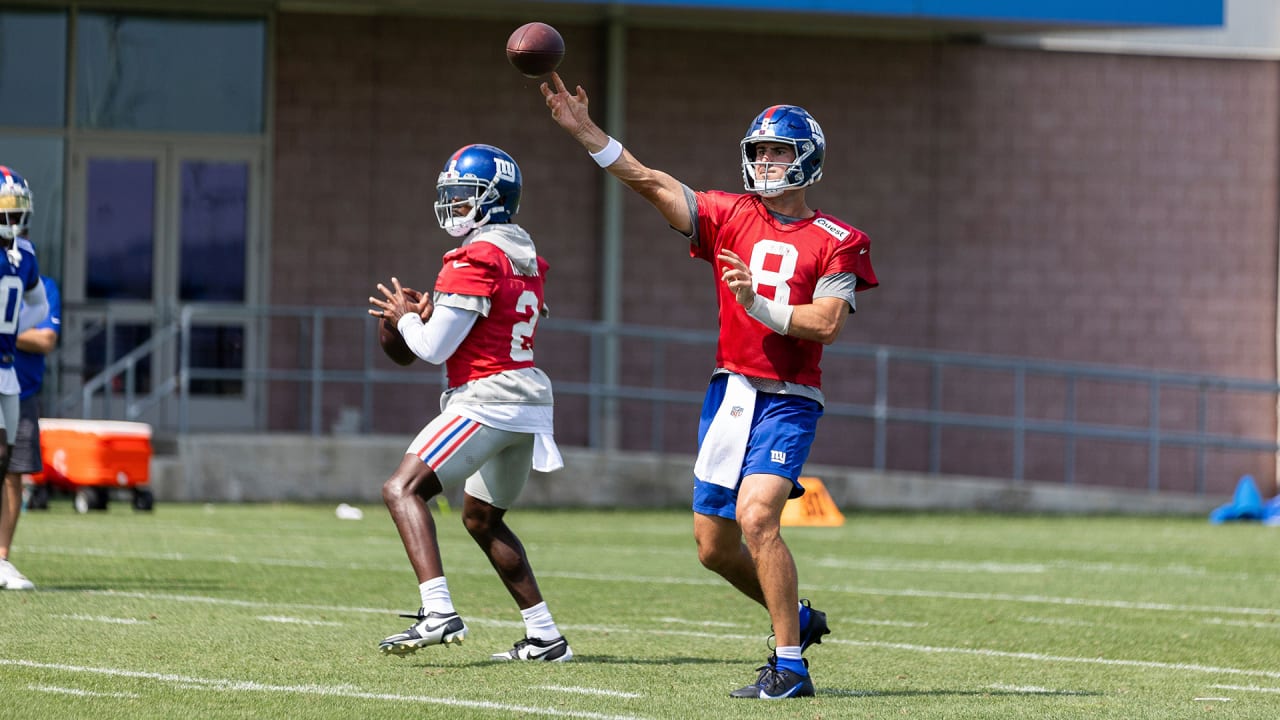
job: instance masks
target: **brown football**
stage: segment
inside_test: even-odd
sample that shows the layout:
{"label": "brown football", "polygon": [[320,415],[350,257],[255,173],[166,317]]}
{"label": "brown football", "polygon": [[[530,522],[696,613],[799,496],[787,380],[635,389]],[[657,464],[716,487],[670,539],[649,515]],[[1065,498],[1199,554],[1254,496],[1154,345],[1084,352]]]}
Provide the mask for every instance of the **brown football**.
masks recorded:
{"label": "brown football", "polygon": [[382,319],[379,323],[379,340],[382,350],[391,360],[399,365],[404,366],[412,364],[417,358],[407,345],[399,331],[388,319]]}
{"label": "brown football", "polygon": [[543,22],[531,22],[517,28],[510,36],[507,42],[506,52],[509,62],[526,77],[535,78],[551,72],[559,65],[565,54],[565,47],[562,35],[553,27]]}

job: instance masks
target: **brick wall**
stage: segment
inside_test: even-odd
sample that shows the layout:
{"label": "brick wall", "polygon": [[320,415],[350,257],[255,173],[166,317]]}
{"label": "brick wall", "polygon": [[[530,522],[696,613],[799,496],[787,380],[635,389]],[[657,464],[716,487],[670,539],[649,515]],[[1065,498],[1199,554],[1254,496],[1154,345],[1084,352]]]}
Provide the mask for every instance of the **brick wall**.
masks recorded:
{"label": "brick wall", "polygon": [[[626,143],[639,159],[697,188],[740,189],[738,142],[752,117],[770,103],[804,105],[822,123],[828,137],[827,171],[809,201],[869,232],[882,287],[864,295],[841,340],[1272,379],[1276,368],[1277,63],[1074,54],[976,46],[797,36],[782,43],[790,52],[753,52],[765,38],[746,34],[636,29],[628,35]],[[509,68],[501,50],[511,23],[281,14],[278,25],[271,302],[363,306],[374,282],[396,274],[411,285],[428,286],[451,239],[436,227],[431,208],[434,177],[450,152],[467,142],[489,142],[512,152],[525,176],[520,218],[552,265],[547,296],[557,318],[597,319],[601,173],[549,119],[536,85]],[[716,323],[710,266],[688,259],[683,242],[643,200],[626,194],[623,322],[708,330]],[[990,433],[946,431],[943,471],[1000,476],[1009,474],[1009,438]],[[1080,452],[1076,481],[1141,487],[1147,480],[1144,450],[1094,443]],[[570,52],[560,71],[569,84],[582,83],[602,113],[600,34],[593,26],[560,26]],[[843,420],[822,425],[812,459],[825,464],[868,465],[870,426]],[[435,411],[434,390],[391,390],[378,398],[378,430],[411,433]],[[1275,407],[1226,399],[1214,404],[1213,429],[1275,437]],[[1007,380],[973,376],[948,380],[947,409],[1008,405]],[[845,360],[826,364],[825,390],[832,401],[861,402],[870,389],[868,364]],[[570,341],[539,344],[539,362],[554,378],[583,381],[585,347]],[[1271,457],[1245,453],[1213,462],[1211,488],[1230,487],[1243,471],[1271,481]],[[891,435],[889,465],[917,470],[926,460],[928,433],[904,426]],[[1028,449],[1027,475],[1034,479],[1062,479],[1063,447],[1057,438],[1037,438]],[[1102,420],[1125,413],[1144,423],[1145,401],[1103,388],[1089,407]],[[699,390],[712,366],[710,353],[688,352],[668,374],[680,389]],[[691,452],[696,416],[670,412],[659,430],[676,451]],[[586,442],[582,403],[566,396],[557,429],[566,444]],[[628,408],[623,442],[649,448],[654,425],[647,410]],[[1041,415],[1061,414],[1061,388],[1048,382],[1027,399]],[[624,350],[624,380],[646,382],[650,360],[640,345]],[[295,425],[299,402],[285,387],[272,394],[276,425]],[[1167,450],[1160,467],[1170,486],[1185,486],[1189,458]],[[908,376],[894,383],[894,395],[922,404],[928,383]],[[1162,426],[1183,427],[1189,414],[1185,399],[1173,399],[1161,417]],[[331,333],[334,349],[366,341],[355,324]],[[273,362],[292,362],[289,336],[273,345]],[[334,397],[325,409],[327,417],[352,400]]]}

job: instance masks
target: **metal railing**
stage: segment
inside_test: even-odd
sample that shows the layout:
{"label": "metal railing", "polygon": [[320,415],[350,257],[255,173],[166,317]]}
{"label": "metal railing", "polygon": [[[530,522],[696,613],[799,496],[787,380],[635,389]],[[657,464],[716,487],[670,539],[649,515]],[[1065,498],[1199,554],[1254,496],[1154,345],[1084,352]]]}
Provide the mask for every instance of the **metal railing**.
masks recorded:
{"label": "metal railing", "polygon": [[[893,469],[888,453],[894,427],[913,426],[928,430],[927,470],[935,474],[944,471],[944,429],[992,430],[1009,439],[1008,478],[1024,481],[1029,437],[1054,436],[1062,441],[1062,483],[1075,484],[1079,443],[1100,439],[1144,448],[1146,456],[1146,487],[1153,491],[1161,489],[1161,453],[1164,448],[1185,448],[1194,454],[1194,490],[1204,493],[1209,454],[1220,450],[1276,454],[1274,410],[1280,387],[1276,382],[1074,363],[844,343],[827,347],[824,365],[828,374],[845,363],[872,367],[869,397],[857,403],[830,397],[824,415],[869,422],[872,436],[871,468]],[[374,325],[362,309],[323,307],[244,307],[185,305],[170,323],[156,323],[148,340],[91,374],[73,361],[58,363],[59,411],[65,415],[150,419],[158,432],[185,433],[201,430],[192,384],[199,381],[234,381],[260,398],[272,385],[287,384],[306,389],[299,394],[298,430],[316,435],[325,433],[325,396],[337,386],[359,386],[363,419],[375,416],[378,387],[389,384],[443,385],[443,377],[435,373],[411,373],[378,367]],[[577,379],[553,373],[557,396],[585,398],[588,446],[602,448],[610,441],[598,431],[625,400],[629,412],[646,405],[653,451],[666,452],[665,410],[671,405],[695,408],[702,402],[702,389],[680,389],[669,376],[672,347],[685,346],[708,350],[715,344],[714,332],[548,319],[539,325],[539,332],[586,341],[588,370]],[[191,341],[195,328],[229,323],[247,327],[246,336],[266,340],[283,327],[296,329],[296,367],[272,367],[264,361],[268,349],[260,347],[238,368],[201,367],[194,362]],[[1145,423],[1125,422],[1121,417],[1083,420],[1079,389],[1084,383],[1111,383],[1145,396]],[[1210,428],[1210,401],[1226,395],[1247,398],[1273,409],[1262,425],[1267,435]],[[947,397],[957,384],[944,381],[948,373],[971,370],[989,375],[987,384],[1012,400],[1008,411],[948,407]],[[602,369],[606,341],[639,343],[650,356],[648,382],[606,383],[601,378],[619,376]],[[1028,411],[1029,383],[1048,379],[1060,385],[1062,400],[1054,418]],[[1161,418],[1169,392],[1194,393],[1194,422],[1189,427],[1167,428]],[[335,351],[326,341],[328,327],[338,325],[348,338],[359,337],[359,361],[332,368]],[[72,340],[82,348],[99,332],[110,338],[120,319],[98,313],[93,322],[82,322],[83,336]],[[894,373],[911,368],[926,370],[928,382],[895,382]],[[268,427],[259,407],[239,429],[258,432]],[[143,362],[148,359],[152,378],[145,393],[134,392]],[[64,327],[77,327],[73,311],[64,314]],[[61,351],[78,358],[74,345]],[[174,413],[156,412],[168,406]]]}

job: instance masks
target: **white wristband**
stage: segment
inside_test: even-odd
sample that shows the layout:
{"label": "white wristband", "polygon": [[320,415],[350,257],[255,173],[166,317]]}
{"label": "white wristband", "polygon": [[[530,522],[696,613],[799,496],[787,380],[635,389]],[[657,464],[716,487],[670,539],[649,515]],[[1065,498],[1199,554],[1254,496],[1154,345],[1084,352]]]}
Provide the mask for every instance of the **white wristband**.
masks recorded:
{"label": "white wristband", "polygon": [[768,300],[761,295],[757,294],[751,307],[747,311],[749,315],[780,335],[786,335],[789,329],[790,322],[794,311],[794,306]]}
{"label": "white wristband", "polygon": [[618,160],[623,152],[623,146],[615,139],[609,136],[609,140],[604,148],[597,152],[588,153],[601,168],[606,168]]}

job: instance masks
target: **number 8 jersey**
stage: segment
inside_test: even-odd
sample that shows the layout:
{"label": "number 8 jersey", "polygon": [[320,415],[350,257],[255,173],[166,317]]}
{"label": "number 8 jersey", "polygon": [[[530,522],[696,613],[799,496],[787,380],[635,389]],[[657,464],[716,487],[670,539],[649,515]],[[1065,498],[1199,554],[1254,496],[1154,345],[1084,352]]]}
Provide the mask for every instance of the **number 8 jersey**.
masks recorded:
{"label": "number 8 jersey", "polygon": [[818,210],[813,217],[786,223],[772,215],[757,195],[710,191],[697,193],[697,224],[690,255],[711,262],[716,280],[720,327],[716,366],[750,377],[782,381],[820,388],[822,343],[780,335],[749,316],[723,281],[717,256],[723,248],[734,252],[749,266],[757,294],[773,301],[791,305],[811,304],[822,277],[843,274],[855,275],[857,292],[878,285],[870,260],[870,240],[863,232]]}

